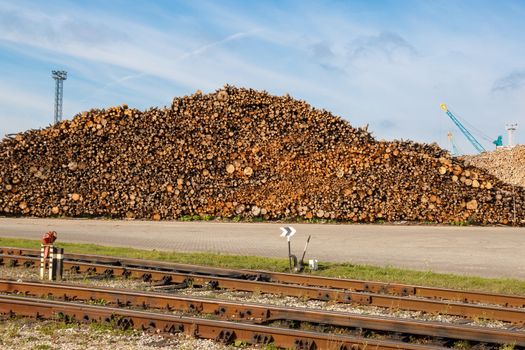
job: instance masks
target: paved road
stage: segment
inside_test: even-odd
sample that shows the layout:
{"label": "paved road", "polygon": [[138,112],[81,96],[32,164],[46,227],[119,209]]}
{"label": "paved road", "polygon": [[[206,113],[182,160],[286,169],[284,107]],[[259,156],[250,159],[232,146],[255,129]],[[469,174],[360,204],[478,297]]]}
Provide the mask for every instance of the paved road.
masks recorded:
{"label": "paved road", "polygon": [[[312,237],[307,258],[316,258],[323,261],[348,262],[383,266],[387,265],[428,271],[445,272],[492,277],[512,277],[525,279],[525,228],[493,227],[455,227],[376,225],[339,225],[293,224],[298,231],[292,241],[292,249],[296,255],[300,255],[307,237],[310,233]],[[152,249],[190,252],[199,251],[275,257],[284,257],[287,253],[286,241],[279,236],[281,224],[259,223],[170,222],[155,222],[71,219],[38,219],[0,218],[0,236],[39,239],[44,232],[52,229],[58,232],[60,241]]]}

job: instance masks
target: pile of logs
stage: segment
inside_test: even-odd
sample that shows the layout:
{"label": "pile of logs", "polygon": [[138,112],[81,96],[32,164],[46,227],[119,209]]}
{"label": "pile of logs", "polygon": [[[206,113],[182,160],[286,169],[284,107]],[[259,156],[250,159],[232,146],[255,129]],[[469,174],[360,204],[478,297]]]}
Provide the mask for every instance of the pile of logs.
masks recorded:
{"label": "pile of logs", "polygon": [[485,170],[492,175],[507,183],[518,186],[525,187],[525,145],[518,145],[511,148],[498,148],[497,150],[489,152],[484,152],[478,155],[464,157],[465,163]]}
{"label": "pile of logs", "polygon": [[86,112],[48,128],[28,131],[0,142],[0,215],[11,215],[128,218],[162,220],[194,215],[228,218],[301,219],[330,219],[355,222],[395,221],[472,222],[487,224],[523,224],[525,190],[507,185],[482,170],[468,166],[437,146],[404,141],[377,142],[366,129],[353,127],[346,121],[324,110],[314,109],[305,102],[253,90],[226,86],[217,92],[205,95],[199,91],[193,95],[175,99],[169,108],[141,111],[122,106]]}

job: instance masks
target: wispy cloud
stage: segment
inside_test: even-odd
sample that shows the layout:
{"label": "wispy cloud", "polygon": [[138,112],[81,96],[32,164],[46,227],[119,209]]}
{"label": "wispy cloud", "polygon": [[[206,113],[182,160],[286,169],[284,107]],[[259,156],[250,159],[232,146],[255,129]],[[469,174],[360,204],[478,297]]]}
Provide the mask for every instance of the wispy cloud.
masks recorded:
{"label": "wispy cloud", "polygon": [[[132,77],[147,75],[155,76],[161,79],[166,79],[193,89],[214,89],[240,75],[247,77],[250,81],[272,76],[278,81],[287,79],[292,82],[299,79],[292,76],[287,77],[285,72],[276,73],[265,67],[252,64],[249,59],[245,59],[226,50],[221,50],[221,46],[237,41],[254,37],[264,29],[257,27],[236,32],[218,40],[205,42],[201,39],[195,40],[183,35],[169,35],[152,28],[118,20],[96,16],[86,16],[82,24],[89,28],[96,27],[102,22],[111,25],[109,32],[114,41],[105,40],[97,45],[91,45],[91,38],[85,38],[81,35],[77,38],[71,38],[64,28],[69,22],[64,15],[48,16],[40,16],[29,11],[12,11],[3,16],[15,15],[16,25],[0,27],[0,39],[16,44],[36,47],[44,50],[82,59],[113,65],[136,72]],[[127,28],[127,35],[120,37],[120,28]],[[107,84],[111,86],[118,85],[119,78]],[[299,86],[310,84],[304,81]],[[126,75],[125,80],[132,78]]]}
{"label": "wispy cloud", "polygon": [[[243,32],[235,33],[215,42],[209,43],[185,53],[180,56],[172,61],[173,62],[179,61],[187,59],[204,54],[208,50],[212,49],[226,43],[233,41],[242,39],[248,37],[253,33],[260,31],[258,30],[254,30],[249,32]],[[130,81],[131,80],[139,79],[143,77],[148,75],[148,73],[143,72],[135,74],[127,75],[120,78],[114,80],[101,87],[96,89],[92,94],[88,95],[82,99],[82,103],[83,102],[87,101],[98,95],[105,93],[108,89]]]}
{"label": "wispy cloud", "polygon": [[31,11],[26,8],[18,8],[11,6],[8,8],[0,8],[0,31],[2,34],[2,39],[15,42],[22,42],[33,43],[38,42],[42,45],[47,45],[52,44],[58,46],[70,43],[74,43],[98,47],[110,45],[116,42],[129,41],[129,36],[125,32],[100,21],[80,20],[76,18],[74,20],[68,16],[58,15],[50,15],[40,12]]}
{"label": "wispy cloud", "polygon": [[[9,114],[26,118],[26,102],[37,96],[44,99],[28,114],[45,116],[35,126],[47,124],[52,106],[50,78],[47,72],[56,67],[67,69],[71,73],[66,85],[65,107],[70,116],[82,109],[124,103],[141,108],[169,103],[172,96],[190,93],[197,89],[211,91],[227,83],[267,90],[278,95],[285,92],[348,118],[355,125],[370,124],[378,137],[445,141],[450,124],[439,108],[439,103],[446,102],[456,107],[466,116],[477,116],[480,130],[494,130],[502,124],[494,115],[525,115],[525,107],[520,89],[525,83],[523,69],[508,74],[508,67],[517,67],[516,58],[525,57],[525,48],[520,37],[511,35],[517,26],[525,31],[525,25],[521,24],[523,9],[503,13],[504,6],[483,6],[467,9],[465,5],[412,2],[405,4],[358,2],[273,2],[213,1],[156,3],[151,6],[135,2],[116,11],[117,5],[103,2],[64,2],[53,0],[45,3],[7,2],[0,1],[0,58],[11,56],[8,63],[0,65],[5,85],[13,85],[16,91],[11,103],[1,99],[0,125],[19,125],[16,120],[4,118]],[[26,89],[32,73],[38,73],[40,78],[49,80],[30,91]],[[18,66],[26,75],[9,72]],[[501,21],[501,16],[515,16],[514,20]],[[443,25],[443,15],[451,22],[450,26]],[[493,92],[515,91],[512,95]]]}
{"label": "wispy cloud", "polygon": [[496,80],[493,85],[492,90],[494,92],[502,92],[515,90],[519,89],[525,85],[525,71],[514,71],[503,77]]}
{"label": "wispy cloud", "polygon": [[328,40],[316,41],[306,46],[310,56],[324,69],[346,74],[354,74],[356,66],[360,68],[367,67],[379,67],[385,64],[390,67],[402,63],[409,62],[418,56],[417,49],[398,33],[385,31],[374,34],[359,35],[354,37],[346,38],[336,37],[336,44],[331,44]]}
{"label": "wispy cloud", "polygon": [[263,30],[259,29],[255,29],[247,32],[241,32],[235,33],[217,41],[205,44],[182,55],[179,59],[185,59],[194,56],[200,55],[211,49],[232,41],[243,39],[248,37]]}
{"label": "wispy cloud", "polygon": [[407,40],[397,33],[393,32],[386,31],[373,35],[361,36],[349,43],[347,48],[348,52],[348,58],[352,61],[360,59],[367,59],[373,57],[381,56],[391,61],[395,61],[416,55],[417,51]]}

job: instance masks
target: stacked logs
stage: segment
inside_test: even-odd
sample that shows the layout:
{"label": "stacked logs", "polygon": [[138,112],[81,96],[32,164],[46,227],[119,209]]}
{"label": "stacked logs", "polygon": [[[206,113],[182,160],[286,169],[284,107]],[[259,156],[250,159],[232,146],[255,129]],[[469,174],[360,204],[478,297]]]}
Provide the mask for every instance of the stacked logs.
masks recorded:
{"label": "stacked logs", "polygon": [[525,145],[518,145],[511,148],[503,147],[490,152],[484,152],[480,154],[472,156],[464,156],[465,163],[485,170],[496,177],[505,182],[513,185],[525,187]]}
{"label": "stacked logs", "polygon": [[275,219],[331,219],[355,222],[389,221],[476,222],[486,224],[523,224],[525,190],[514,189],[481,170],[466,165],[437,146],[404,141],[377,142],[366,129],[353,127],[346,121],[323,110],[314,109],[305,102],[247,89],[226,86],[217,92],[205,95],[198,91],[193,95],[175,99],[169,108],[141,111],[122,106],[86,112],[48,128],[21,133],[0,142],[0,214],[9,215],[134,218],[159,220],[180,218],[187,215]]}

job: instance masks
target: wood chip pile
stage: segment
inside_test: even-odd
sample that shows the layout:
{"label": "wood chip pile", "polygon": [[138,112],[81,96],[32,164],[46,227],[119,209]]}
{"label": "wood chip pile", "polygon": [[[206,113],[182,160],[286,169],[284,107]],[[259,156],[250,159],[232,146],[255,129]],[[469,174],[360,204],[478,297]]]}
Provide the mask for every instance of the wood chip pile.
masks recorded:
{"label": "wood chip pile", "polygon": [[525,187],[525,145],[519,145],[509,149],[503,148],[490,152],[484,152],[478,155],[465,157],[465,163],[483,169],[505,182],[513,185]]}
{"label": "wood chip pile", "polygon": [[205,95],[201,93],[175,99],[169,108],[140,111],[123,106],[85,112],[68,121],[40,130],[31,130],[0,142],[0,215],[134,218],[159,220],[180,218],[187,215],[272,219],[317,218],[363,222],[386,221],[477,222],[481,223],[524,224],[524,190],[520,188],[513,193],[512,188],[483,171],[466,165],[435,145],[428,145],[405,141],[378,142],[365,130],[352,127],[347,121],[287,96],[279,97],[252,90],[226,86],[217,92]]}

